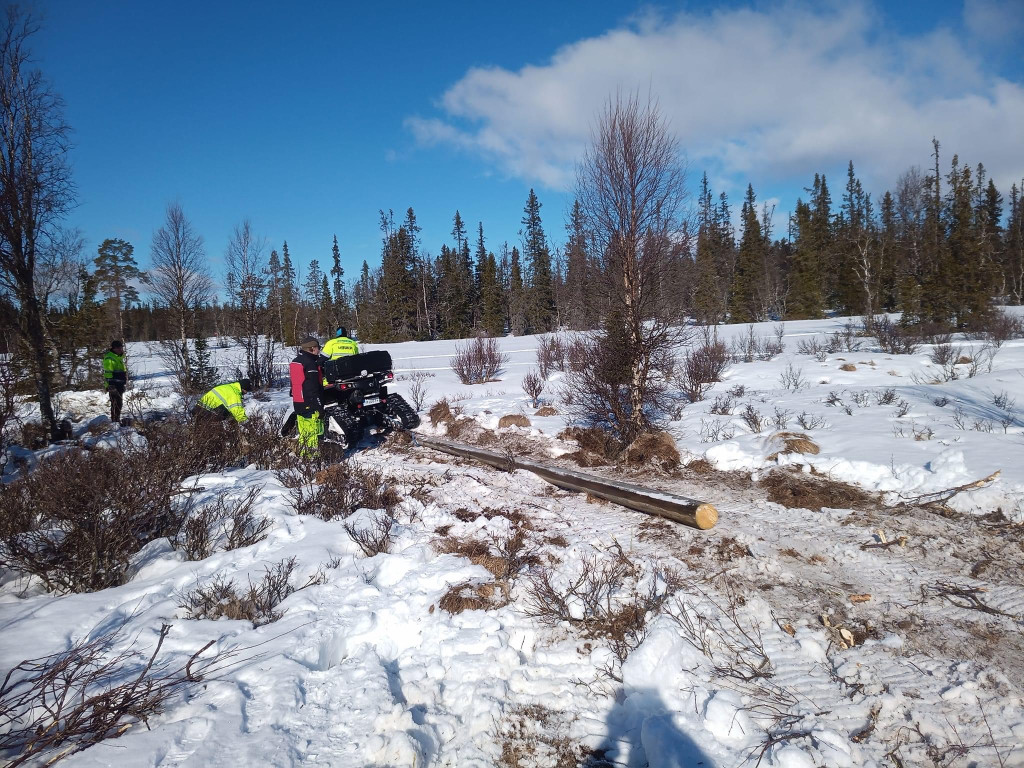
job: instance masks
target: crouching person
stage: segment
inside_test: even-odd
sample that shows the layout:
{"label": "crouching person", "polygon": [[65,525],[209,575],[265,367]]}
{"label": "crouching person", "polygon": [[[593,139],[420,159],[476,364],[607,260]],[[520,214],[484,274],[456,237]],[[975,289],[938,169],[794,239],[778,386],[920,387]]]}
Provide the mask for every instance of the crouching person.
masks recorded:
{"label": "crouching person", "polygon": [[293,405],[299,436],[299,455],[304,458],[315,458],[319,453],[320,442],[324,432],[324,426],[322,410],[322,379],[323,373],[321,368],[320,345],[317,339],[308,337],[299,346],[299,353],[290,364],[290,377]]}
{"label": "crouching person", "polygon": [[238,381],[220,385],[207,392],[192,410],[192,414],[197,421],[222,422],[232,418],[239,424],[246,423],[247,417],[243,402],[243,395],[252,391],[252,385],[250,379],[244,378]]}

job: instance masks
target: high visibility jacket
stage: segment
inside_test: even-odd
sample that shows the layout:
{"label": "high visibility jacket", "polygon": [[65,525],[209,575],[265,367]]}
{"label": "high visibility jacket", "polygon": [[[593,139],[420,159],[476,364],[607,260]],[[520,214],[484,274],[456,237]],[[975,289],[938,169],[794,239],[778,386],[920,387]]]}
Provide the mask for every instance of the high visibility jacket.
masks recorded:
{"label": "high visibility jacket", "polygon": [[236,381],[215,387],[204,395],[199,402],[199,405],[208,410],[212,411],[221,406],[225,407],[238,423],[243,423],[247,421],[247,416],[243,405],[241,387],[240,383]]}
{"label": "high visibility jacket", "polygon": [[342,336],[333,338],[326,342],[320,353],[329,360],[333,360],[345,356],[358,354],[358,346],[355,341],[347,337]]}
{"label": "high visibility jacket", "polygon": [[102,363],[105,383],[108,389],[113,384],[119,389],[123,390],[127,380],[127,374],[123,356],[116,353],[112,350],[108,350],[104,356]]}

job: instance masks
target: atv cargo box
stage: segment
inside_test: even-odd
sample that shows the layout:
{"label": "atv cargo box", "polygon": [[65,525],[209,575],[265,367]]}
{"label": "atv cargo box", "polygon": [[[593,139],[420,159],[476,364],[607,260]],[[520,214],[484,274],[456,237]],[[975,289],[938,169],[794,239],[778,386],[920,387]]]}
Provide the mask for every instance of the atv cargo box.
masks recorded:
{"label": "atv cargo box", "polygon": [[382,349],[346,356],[324,363],[323,368],[325,378],[331,383],[350,379],[365,375],[388,371],[392,370],[392,360],[390,354]]}

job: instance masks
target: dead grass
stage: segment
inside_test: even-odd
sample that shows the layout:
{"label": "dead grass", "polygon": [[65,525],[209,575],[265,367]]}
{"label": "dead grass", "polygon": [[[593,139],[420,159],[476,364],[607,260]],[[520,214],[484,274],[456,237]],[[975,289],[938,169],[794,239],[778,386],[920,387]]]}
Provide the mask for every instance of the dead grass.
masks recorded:
{"label": "dead grass", "polygon": [[875,496],[853,486],[834,480],[781,470],[770,472],[757,483],[767,491],[769,500],[788,508],[799,508],[819,511],[824,508],[832,508],[845,509],[849,508],[864,509],[878,503]]}
{"label": "dead grass", "polygon": [[680,463],[680,455],[673,438],[668,433],[659,431],[645,433],[639,436],[625,451],[626,463],[635,465],[653,463],[668,471],[678,467]]}
{"label": "dead grass", "polygon": [[452,586],[443,596],[438,603],[440,609],[454,615],[469,610],[486,610],[499,607],[502,603],[497,599],[498,591],[496,585],[492,582],[481,583],[463,582]]}
{"label": "dead grass", "polygon": [[840,370],[849,372],[856,371],[856,365],[849,363],[847,363],[840,366]]}
{"label": "dead grass", "polygon": [[545,405],[538,409],[535,413],[536,416],[541,417],[548,417],[558,415],[557,409],[549,405]]}
{"label": "dead grass", "polygon": [[565,735],[569,724],[565,722],[565,716],[539,704],[515,706],[508,710],[498,724],[496,737],[501,746],[501,753],[497,765],[501,768],[576,768],[583,764],[588,752],[579,744],[575,744]]}
{"label": "dead grass", "polygon": [[508,414],[503,416],[499,419],[498,428],[505,428],[510,426],[523,427],[529,428],[531,425],[529,418],[522,414]]}
{"label": "dead grass", "polygon": [[454,420],[449,401],[446,399],[441,399],[435,403],[428,411],[428,416],[432,426],[436,427],[440,423],[449,423]]}

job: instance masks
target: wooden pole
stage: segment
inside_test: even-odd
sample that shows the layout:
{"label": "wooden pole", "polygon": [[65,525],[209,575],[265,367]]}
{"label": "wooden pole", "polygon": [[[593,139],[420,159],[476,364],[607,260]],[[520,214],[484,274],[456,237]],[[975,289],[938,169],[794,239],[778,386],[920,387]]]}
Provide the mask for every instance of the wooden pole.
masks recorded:
{"label": "wooden pole", "polygon": [[635,510],[658,516],[703,530],[712,528],[718,521],[718,511],[713,505],[667,492],[626,483],[610,480],[586,473],[547,465],[467,445],[416,434],[415,439],[419,444],[447,453],[481,462],[506,470],[522,469],[536,474],[545,480],[561,488],[593,495]]}

